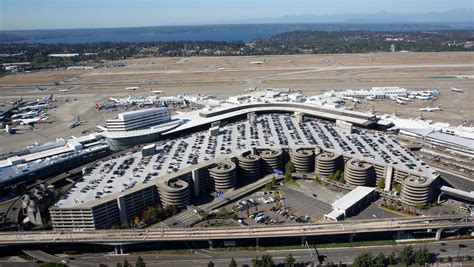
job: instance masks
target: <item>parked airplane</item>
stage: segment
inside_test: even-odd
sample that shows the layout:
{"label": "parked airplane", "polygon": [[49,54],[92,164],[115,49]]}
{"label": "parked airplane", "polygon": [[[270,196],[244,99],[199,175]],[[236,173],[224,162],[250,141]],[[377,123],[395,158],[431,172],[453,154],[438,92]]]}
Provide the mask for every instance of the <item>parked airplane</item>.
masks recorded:
{"label": "parked airplane", "polygon": [[80,125],[81,123],[79,115],[76,119],[68,123],[68,128],[70,128],[71,129],[76,127]]}
{"label": "parked airplane", "polygon": [[406,97],[402,97],[401,96],[397,97],[399,100],[406,101],[410,101],[410,99]]}
{"label": "parked airplane", "polygon": [[41,111],[28,111],[30,112],[14,114],[11,118],[14,119],[20,118],[23,119],[30,118],[34,117],[38,115],[45,115],[41,113],[43,112]]}
{"label": "parked airplane", "polygon": [[115,102],[116,104],[123,105],[153,105],[157,99],[155,96],[150,96],[145,98],[143,97],[134,97],[130,96],[127,98],[110,98],[110,100]]}
{"label": "parked airplane", "polygon": [[455,92],[463,92],[463,89],[455,88],[456,87],[451,87],[451,90]]}
{"label": "parked airplane", "polygon": [[356,99],[358,98],[352,97],[347,97],[343,96],[339,98],[347,100],[349,100],[356,103],[360,103],[360,100]]}
{"label": "parked airplane", "polygon": [[432,98],[432,96],[428,95],[418,95],[414,98],[421,100],[431,100]]}
{"label": "parked airplane", "polygon": [[431,107],[428,107],[424,108],[420,108],[419,111],[424,112],[438,112],[442,110],[440,107],[436,107],[432,108]]}
{"label": "parked airplane", "polygon": [[34,110],[42,110],[48,106],[48,104],[33,104],[35,105],[30,105],[22,107],[19,108],[19,111]]}
{"label": "parked airplane", "polygon": [[405,105],[406,103],[406,101],[401,100],[397,98],[398,99],[395,99],[396,102],[402,105]]}
{"label": "parked airplane", "polygon": [[45,122],[48,118],[48,117],[41,115],[43,116],[38,116],[34,118],[22,119],[13,120],[12,122],[20,123],[22,125],[32,125],[36,123],[40,123]]}

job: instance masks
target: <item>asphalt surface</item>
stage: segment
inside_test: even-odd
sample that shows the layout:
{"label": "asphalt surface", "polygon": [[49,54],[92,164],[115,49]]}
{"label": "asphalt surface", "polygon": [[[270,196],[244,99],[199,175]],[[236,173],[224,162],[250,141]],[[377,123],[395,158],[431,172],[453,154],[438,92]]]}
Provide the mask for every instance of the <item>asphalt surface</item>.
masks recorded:
{"label": "asphalt surface", "polygon": [[[236,260],[239,266],[246,264],[251,265],[251,260],[258,256],[261,256],[267,253],[271,255],[275,263],[283,263],[286,256],[291,253],[297,262],[311,262],[316,261],[314,248],[312,251],[313,259],[308,249],[302,247],[302,249],[292,250],[283,250],[262,252],[248,251],[224,252],[209,250],[197,250],[192,253],[186,254],[161,254],[150,252],[130,255],[100,254],[86,254],[75,256],[75,260],[71,262],[71,266],[76,265],[89,265],[102,263],[112,266],[126,259],[133,264],[139,255],[143,258],[147,266],[207,266],[210,260],[218,266],[228,266],[232,258]],[[352,263],[353,259],[362,253],[368,251],[375,255],[381,252],[387,255],[394,251],[399,251],[403,248],[404,244],[396,245],[361,247],[335,248],[318,249],[319,254],[324,257],[325,264],[330,261],[337,263],[341,262],[346,263]],[[474,255],[474,240],[470,239],[471,240],[447,241],[424,244],[414,244],[412,245],[415,250],[421,248],[426,245],[427,249],[438,257],[455,257],[459,254],[461,256]]]}
{"label": "asphalt surface", "polygon": [[474,181],[454,175],[444,171],[443,171],[438,168],[434,167],[432,167],[436,169],[436,171],[440,173],[443,180],[447,182],[449,184],[458,189],[464,190],[467,191],[474,191]]}
{"label": "asphalt surface", "polygon": [[320,200],[315,197],[310,197],[306,195],[300,193],[300,192],[288,187],[282,190],[283,194],[284,201],[285,207],[291,208],[291,212],[296,212],[301,215],[307,215],[316,220],[323,218],[325,214],[329,213],[332,209],[330,205]]}

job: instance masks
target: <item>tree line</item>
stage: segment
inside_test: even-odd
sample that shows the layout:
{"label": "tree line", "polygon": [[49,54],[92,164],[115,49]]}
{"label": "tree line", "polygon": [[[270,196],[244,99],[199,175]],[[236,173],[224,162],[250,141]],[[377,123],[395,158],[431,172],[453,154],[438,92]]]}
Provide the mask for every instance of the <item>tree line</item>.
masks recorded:
{"label": "tree line", "polygon": [[[94,63],[99,64],[107,61],[138,57],[157,56],[234,56],[259,55],[310,54],[359,53],[390,51],[391,45],[395,45],[397,51],[404,50],[416,52],[465,51],[474,51],[474,31],[466,30],[416,31],[384,31],[380,32],[366,31],[333,31],[311,30],[299,30],[282,33],[271,37],[258,39],[250,42],[238,41],[165,41],[135,42],[111,42],[60,44],[36,44],[20,43],[0,44],[0,63],[25,62],[32,62],[27,66],[22,66],[23,70],[30,70],[65,67],[81,63]],[[80,54],[74,57],[60,58],[49,57],[48,54],[75,53]]]}

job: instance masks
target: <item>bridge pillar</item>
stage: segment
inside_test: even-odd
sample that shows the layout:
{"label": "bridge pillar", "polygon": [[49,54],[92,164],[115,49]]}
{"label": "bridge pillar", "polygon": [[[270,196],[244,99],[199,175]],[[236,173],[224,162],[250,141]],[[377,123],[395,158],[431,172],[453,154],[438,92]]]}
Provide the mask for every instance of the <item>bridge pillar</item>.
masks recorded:
{"label": "bridge pillar", "polygon": [[436,237],[435,237],[438,242],[441,238],[442,230],[444,229],[441,228],[439,229],[438,229],[436,233]]}
{"label": "bridge pillar", "polygon": [[213,241],[211,240],[208,241],[209,245],[209,249],[213,249]]}
{"label": "bridge pillar", "polygon": [[301,246],[304,246],[306,241],[306,236],[302,236],[301,239]]}
{"label": "bridge pillar", "polygon": [[115,255],[124,254],[123,245],[116,245],[114,246],[115,254],[117,254]]}
{"label": "bridge pillar", "polygon": [[256,238],[256,246],[258,249],[259,245],[259,238]]}
{"label": "bridge pillar", "polygon": [[349,242],[352,243],[354,238],[356,235],[355,233],[351,233],[349,236]]}

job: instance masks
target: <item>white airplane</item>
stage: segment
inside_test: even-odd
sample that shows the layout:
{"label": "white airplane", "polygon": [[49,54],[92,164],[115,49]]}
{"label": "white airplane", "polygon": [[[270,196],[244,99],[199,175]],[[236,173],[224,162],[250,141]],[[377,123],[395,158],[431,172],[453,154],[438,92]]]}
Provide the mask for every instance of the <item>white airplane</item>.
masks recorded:
{"label": "white airplane", "polygon": [[396,97],[395,101],[400,104],[403,105],[407,104],[406,103],[406,101],[401,100],[397,98]]}
{"label": "white airplane", "polygon": [[132,91],[134,91],[140,89],[140,87],[126,87],[125,90]]}
{"label": "white airplane", "polygon": [[21,119],[13,120],[12,122],[20,123],[22,125],[32,125],[36,123],[40,123],[45,122],[48,118],[49,117],[42,116],[38,116],[38,117],[26,119]]}
{"label": "white airplane", "polygon": [[427,95],[435,96],[439,95],[439,92],[436,90],[425,90],[427,91],[423,91],[422,94],[422,95],[426,94]]}
{"label": "white airplane", "polygon": [[405,101],[410,101],[410,99],[406,97],[397,96],[399,97],[396,97],[400,100]]}
{"label": "white airplane", "polygon": [[420,108],[419,111],[424,112],[438,112],[442,110],[440,107],[436,107],[432,108],[431,107],[428,107],[424,108]]}
{"label": "white airplane", "polygon": [[430,95],[418,95],[414,98],[421,100],[431,100],[432,98],[432,96]]}
{"label": "white airplane", "polygon": [[41,110],[47,107],[49,105],[47,104],[35,104],[37,105],[32,105],[26,106],[19,108],[20,111],[29,110]]}
{"label": "white airplane", "polygon": [[463,92],[463,89],[455,88],[456,87],[451,87],[451,90],[455,92]]}
{"label": "white airplane", "polygon": [[68,123],[68,128],[70,128],[71,129],[76,127],[80,125],[81,123],[80,118],[78,115],[77,119],[73,120],[72,122]]}
{"label": "white airplane", "polygon": [[14,119],[20,118],[23,119],[34,117],[38,115],[45,115],[43,114],[39,114],[43,112],[39,111],[28,111],[30,112],[14,114],[11,118]]}
{"label": "white airplane", "polygon": [[163,93],[163,91],[159,90],[150,90],[151,93],[155,94],[159,94]]}
{"label": "white airplane", "polygon": [[377,99],[373,96],[368,96],[366,99],[370,101],[373,101]]}
{"label": "white airplane", "polygon": [[155,96],[150,96],[146,98],[142,97],[134,97],[130,96],[127,98],[109,98],[110,100],[115,102],[116,104],[123,105],[133,104],[140,105],[153,105],[157,99]]}
{"label": "white airplane", "polygon": [[360,100],[356,99],[358,98],[352,97],[341,96],[340,98],[342,99],[349,100],[356,103],[360,103]]}

